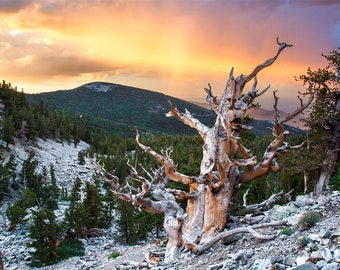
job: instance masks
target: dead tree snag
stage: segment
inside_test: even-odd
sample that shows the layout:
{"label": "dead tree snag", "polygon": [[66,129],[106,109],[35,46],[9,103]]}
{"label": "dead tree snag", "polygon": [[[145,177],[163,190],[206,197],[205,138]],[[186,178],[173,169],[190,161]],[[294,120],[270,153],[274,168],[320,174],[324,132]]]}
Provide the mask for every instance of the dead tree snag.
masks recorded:
{"label": "dead tree snag", "polygon": [[[136,190],[127,185],[125,189],[119,186],[119,180],[113,175],[105,176],[105,172],[100,171],[101,174],[111,186],[114,193],[119,199],[128,201],[146,211],[165,215],[164,227],[169,236],[169,240],[166,251],[166,261],[173,260],[179,256],[184,250],[191,250],[197,253],[201,253],[218,241],[233,234],[241,233],[249,233],[262,239],[273,237],[260,234],[255,230],[261,227],[282,225],[282,223],[271,223],[255,226],[238,228],[233,231],[224,231],[227,223],[235,195],[241,184],[248,182],[260,177],[270,171],[275,171],[279,169],[276,159],[291,148],[300,146],[289,146],[286,142],[286,136],[290,133],[284,129],[284,123],[296,116],[309,106],[313,99],[312,86],[308,87],[308,97],[306,103],[299,97],[300,105],[296,110],[283,119],[279,115],[277,105],[279,100],[274,90],[274,109],[276,113],[274,121],[273,132],[274,139],[267,148],[262,158],[258,161],[240,141],[241,131],[252,129],[243,123],[246,112],[252,106],[252,102],[267,91],[269,87],[261,91],[257,90],[257,74],[263,69],[273,64],[283,50],[293,45],[278,41],[278,50],[274,56],[256,67],[249,75],[241,75],[235,78],[232,68],[225,89],[220,99],[214,96],[210,84],[206,90],[207,96],[207,101],[216,115],[216,120],[212,127],[205,126],[187,110],[183,114],[170,102],[170,111],[166,116],[175,118],[198,131],[203,140],[203,155],[198,176],[188,176],[177,171],[175,163],[171,158],[169,152],[159,153],[141,143],[138,131],[136,139],[138,145],[156,159],[162,165],[161,169],[149,174],[147,179],[139,175],[137,171],[131,165],[132,177],[141,183],[142,189]],[[173,181],[188,185],[189,192],[167,188],[167,181]],[[187,200],[187,206],[185,211],[176,200],[183,199]],[[245,86],[253,79],[253,84],[249,92],[244,93]],[[237,158],[237,153],[241,153],[242,159]]]}

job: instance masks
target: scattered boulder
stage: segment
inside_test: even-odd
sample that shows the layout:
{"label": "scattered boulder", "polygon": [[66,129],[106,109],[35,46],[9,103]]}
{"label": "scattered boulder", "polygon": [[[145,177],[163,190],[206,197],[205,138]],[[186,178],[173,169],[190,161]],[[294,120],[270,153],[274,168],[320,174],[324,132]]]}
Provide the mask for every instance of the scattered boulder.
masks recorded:
{"label": "scattered boulder", "polygon": [[305,263],[293,269],[296,270],[318,270],[318,268],[315,264],[308,262],[306,263]]}

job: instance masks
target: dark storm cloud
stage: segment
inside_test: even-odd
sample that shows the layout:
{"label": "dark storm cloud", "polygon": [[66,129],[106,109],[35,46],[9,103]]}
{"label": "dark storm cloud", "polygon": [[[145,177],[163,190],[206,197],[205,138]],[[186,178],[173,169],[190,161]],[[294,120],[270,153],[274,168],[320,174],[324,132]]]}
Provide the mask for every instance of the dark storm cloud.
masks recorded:
{"label": "dark storm cloud", "polygon": [[33,0],[0,0],[0,12],[6,13],[10,13],[17,12],[31,5],[36,2]]}
{"label": "dark storm cloud", "polygon": [[37,55],[34,59],[34,64],[39,67],[44,67],[46,62],[49,62],[48,69],[41,69],[41,74],[50,76],[54,75],[67,76],[78,76],[84,73],[112,72],[113,71],[122,67],[111,65],[103,61],[97,60],[92,59],[87,57],[83,57],[76,54],[71,54],[64,56],[60,57],[51,55]]}

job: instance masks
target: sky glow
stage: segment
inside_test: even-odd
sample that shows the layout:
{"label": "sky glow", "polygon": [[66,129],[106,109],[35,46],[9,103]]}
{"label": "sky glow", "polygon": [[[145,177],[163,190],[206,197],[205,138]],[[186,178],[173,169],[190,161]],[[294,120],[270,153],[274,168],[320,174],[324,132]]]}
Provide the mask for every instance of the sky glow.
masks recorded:
{"label": "sky glow", "polygon": [[[44,92],[73,88],[92,81],[105,81],[133,86],[156,91],[187,100],[203,101],[205,97],[204,87],[210,82],[214,95],[222,94],[231,67],[235,68],[234,75],[247,74],[258,64],[273,56],[277,51],[276,37],[295,46],[285,50],[275,64],[260,73],[258,86],[260,90],[271,84],[271,90],[279,89],[282,105],[289,110],[295,107],[297,91],[305,89],[299,82],[295,82],[294,77],[305,73],[308,67],[315,68],[324,67],[326,63],[320,54],[330,52],[340,46],[340,2],[336,0],[202,0],[139,0],[80,0],[76,1],[60,0],[0,0],[0,73],[2,78],[28,93]],[[261,100],[264,108],[270,108],[272,101],[272,95],[267,93]]]}

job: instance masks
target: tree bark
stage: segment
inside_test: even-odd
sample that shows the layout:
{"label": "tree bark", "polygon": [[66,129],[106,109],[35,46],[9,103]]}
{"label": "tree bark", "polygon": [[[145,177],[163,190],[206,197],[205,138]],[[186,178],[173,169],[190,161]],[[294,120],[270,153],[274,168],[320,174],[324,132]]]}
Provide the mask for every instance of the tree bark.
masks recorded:
{"label": "tree bark", "polygon": [[315,184],[313,195],[317,196],[325,192],[329,191],[329,181],[331,177],[334,173],[336,169],[336,166],[338,162],[339,152],[339,150],[333,150],[333,152],[330,148],[326,157],[323,161],[323,165],[320,171],[320,172],[316,185]]}

